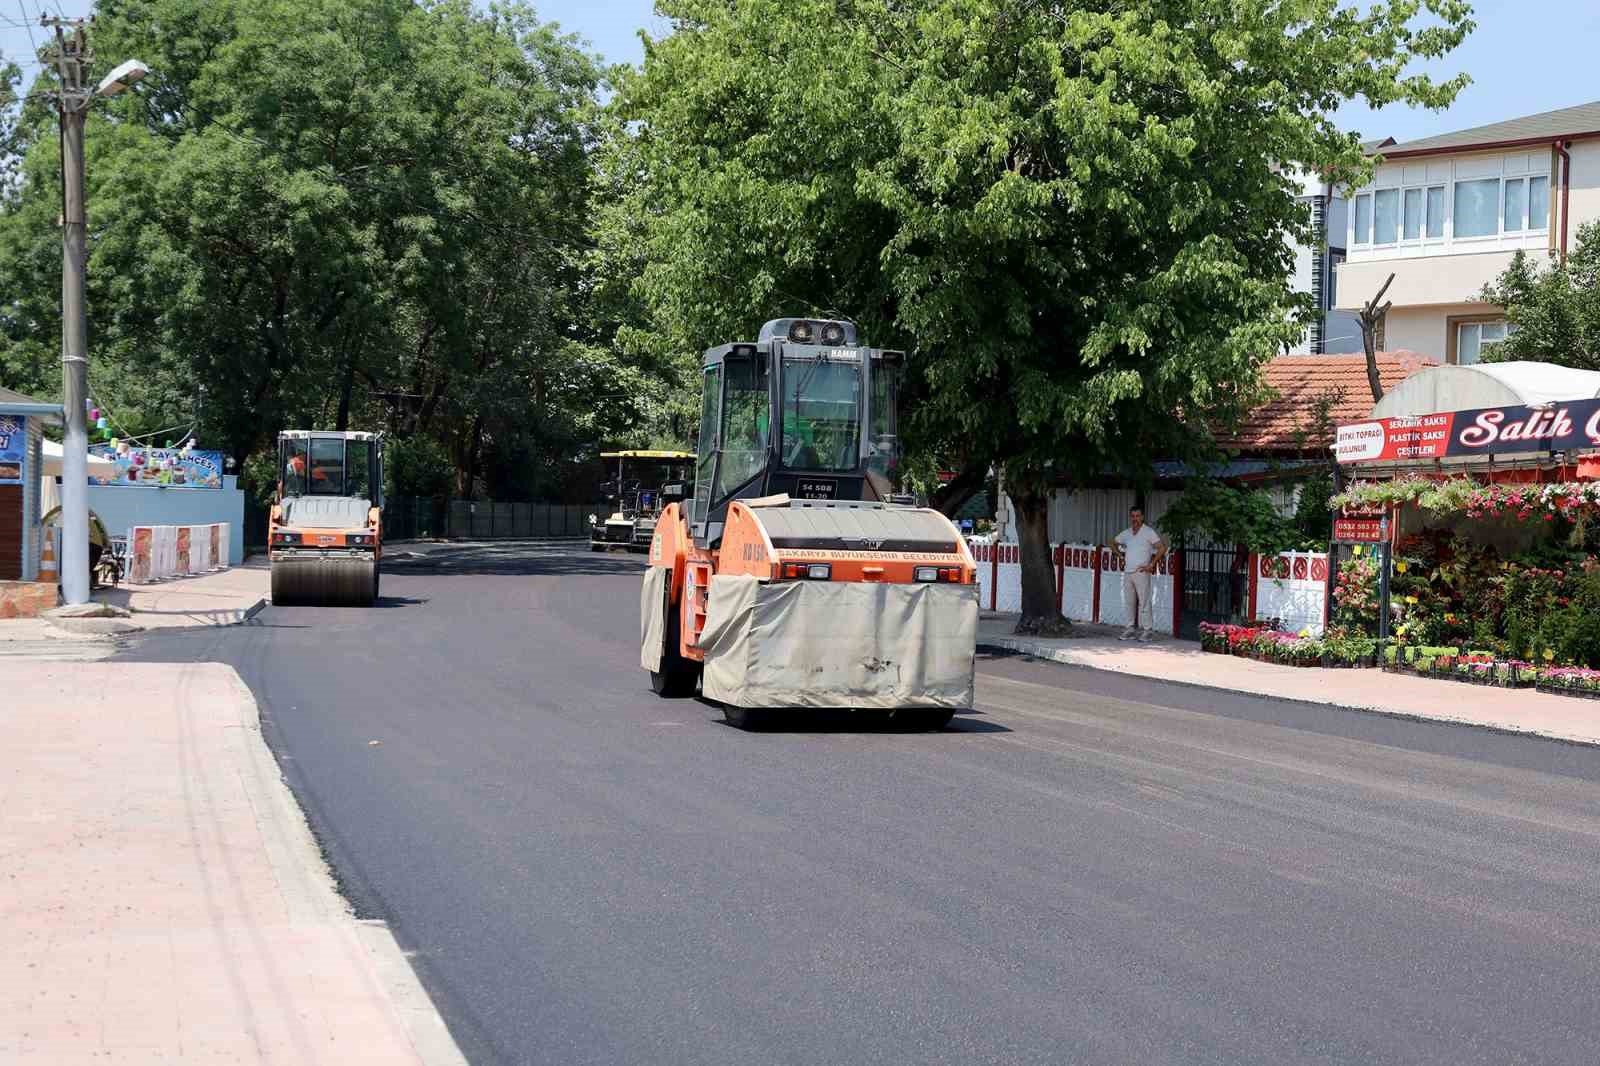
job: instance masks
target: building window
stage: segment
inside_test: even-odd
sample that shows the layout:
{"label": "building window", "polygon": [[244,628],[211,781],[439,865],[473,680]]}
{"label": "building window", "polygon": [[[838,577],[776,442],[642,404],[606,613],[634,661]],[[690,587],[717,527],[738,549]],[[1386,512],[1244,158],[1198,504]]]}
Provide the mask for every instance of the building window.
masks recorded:
{"label": "building window", "polygon": [[1328,259],[1328,279],[1326,287],[1326,299],[1323,303],[1323,310],[1328,310],[1337,307],[1337,267],[1345,262],[1345,253],[1341,250],[1330,252]]}
{"label": "building window", "polygon": [[1527,228],[1528,201],[1526,183],[1523,178],[1505,180],[1503,187],[1503,227],[1506,232],[1522,231]]}
{"label": "building window", "polygon": [[1400,189],[1377,189],[1374,194],[1374,232],[1373,239],[1375,244],[1391,244],[1399,239],[1399,211]]}
{"label": "building window", "polygon": [[1445,233],[1445,187],[1441,185],[1426,188],[1426,236],[1430,239],[1443,238]]}
{"label": "building window", "polygon": [[1531,231],[1544,231],[1548,229],[1549,221],[1549,176],[1529,177],[1529,191],[1528,195],[1529,207],[1527,228]]}
{"label": "building window", "polygon": [[1527,174],[1502,177],[1474,178],[1413,186],[1376,188],[1353,197],[1351,246],[1384,246],[1400,242],[1445,241],[1447,214],[1451,215],[1450,240],[1542,233],[1549,228],[1550,200],[1550,178],[1548,174]]}
{"label": "building window", "polygon": [[1500,342],[1505,339],[1509,331],[1508,322],[1500,320],[1461,322],[1456,324],[1455,362],[1459,365],[1471,365],[1477,363]]}
{"label": "building window", "polygon": [[1454,238],[1494,236],[1498,231],[1498,214],[1501,180],[1496,178],[1455,182],[1454,190]]}

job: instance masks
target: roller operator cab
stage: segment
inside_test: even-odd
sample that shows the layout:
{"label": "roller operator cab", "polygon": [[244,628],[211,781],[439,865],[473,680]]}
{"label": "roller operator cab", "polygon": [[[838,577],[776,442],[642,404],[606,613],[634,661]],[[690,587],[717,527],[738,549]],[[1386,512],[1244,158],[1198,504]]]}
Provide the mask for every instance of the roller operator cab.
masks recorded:
{"label": "roller operator cab", "polygon": [[899,721],[941,726],[972,701],[977,613],[976,565],[954,524],[938,511],[906,505],[895,495],[898,455],[896,407],[904,359],[902,353],[864,346],[850,322],[789,317],[766,323],[756,341],[721,345],[704,353],[701,418],[692,498],[665,507],[655,528],[641,602],[641,662],[661,695],[702,694],[721,703],[732,723],[747,726],[766,708],[838,708],[886,712]]}
{"label": "roller operator cab", "polygon": [[270,515],[269,554],[273,603],[368,606],[378,598],[382,531],[382,437],[372,433],[293,430],[281,432],[278,439],[278,493]]}

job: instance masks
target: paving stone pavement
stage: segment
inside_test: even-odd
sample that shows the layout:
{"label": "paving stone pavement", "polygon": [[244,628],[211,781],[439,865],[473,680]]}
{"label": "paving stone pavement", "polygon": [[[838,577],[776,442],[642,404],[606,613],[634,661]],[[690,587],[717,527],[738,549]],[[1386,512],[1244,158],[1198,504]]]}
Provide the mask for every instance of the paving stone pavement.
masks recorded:
{"label": "paving stone pavement", "polygon": [[0,1012],[0,1062],[32,1065],[82,1063],[461,1064],[463,1059],[386,927],[356,921],[342,902],[299,810],[260,734],[256,704],[231,667],[219,664],[37,663],[0,660],[0,752],[0,982],[6,1005]]}

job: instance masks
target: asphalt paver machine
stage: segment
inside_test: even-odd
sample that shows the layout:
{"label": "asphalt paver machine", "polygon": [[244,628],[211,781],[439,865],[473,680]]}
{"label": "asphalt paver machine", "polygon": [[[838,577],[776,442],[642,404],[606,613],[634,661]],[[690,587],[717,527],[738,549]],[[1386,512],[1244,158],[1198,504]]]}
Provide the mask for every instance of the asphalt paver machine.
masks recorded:
{"label": "asphalt paver machine", "polygon": [[382,436],[365,432],[287,430],[278,436],[278,492],[270,517],[269,548],[272,602],[277,605],[371,606],[378,597],[382,546]]}
{"label": "asphalt paver machine", "polygon": [[881,711],[902,724],[939,728],[972,703],[978,604],[975,563],[953,522],[937,511],[893,502],[898,443],[895,408],[904,355],[863,345],[850,322],[795,318],[766,322],[756,341],[725,344],[704,352],[701,418],[693,498],[665,507],[656,525],[641,597],[641,664],[662,696],[702,695],[721,704],[731,725],[749,728],[772,707]]}
{"label": "asphalt paver machine", "polygon": [[608,464],[614,463],[615,476],[608,478],[606,501],[612,508],[603,520],[597,513],[589,515],[591,551],[600,552],[619,547],[642,553],[648,549],[661,512],[666,505],[685,497],[684,487],[695,459],[694,453],[669,450],[624,450],[601,453],[601,459]]}

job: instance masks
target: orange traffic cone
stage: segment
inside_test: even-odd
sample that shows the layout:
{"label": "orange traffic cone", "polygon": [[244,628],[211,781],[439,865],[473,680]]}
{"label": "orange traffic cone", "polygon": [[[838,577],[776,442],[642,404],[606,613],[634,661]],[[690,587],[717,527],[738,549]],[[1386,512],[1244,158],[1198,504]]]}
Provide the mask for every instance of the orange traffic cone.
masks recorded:
{"label": "orange traffic cone", "polygon": [[58,576],[58,570],[55,556],[54,543],[54,530],[48,526],[42,526],[41,531],[43,538],[40,557],[38,581],[56,583]]}

